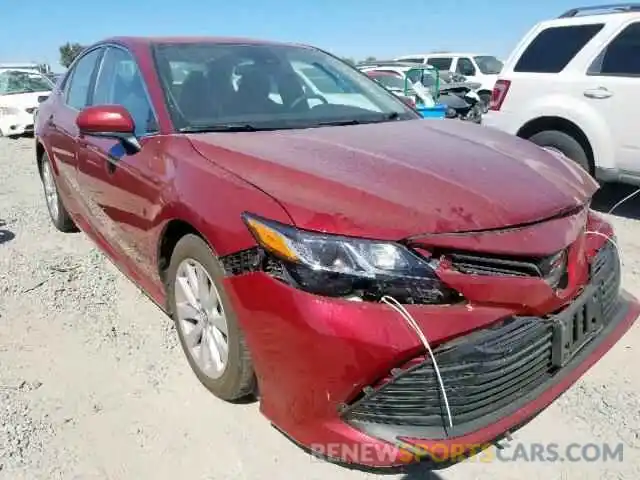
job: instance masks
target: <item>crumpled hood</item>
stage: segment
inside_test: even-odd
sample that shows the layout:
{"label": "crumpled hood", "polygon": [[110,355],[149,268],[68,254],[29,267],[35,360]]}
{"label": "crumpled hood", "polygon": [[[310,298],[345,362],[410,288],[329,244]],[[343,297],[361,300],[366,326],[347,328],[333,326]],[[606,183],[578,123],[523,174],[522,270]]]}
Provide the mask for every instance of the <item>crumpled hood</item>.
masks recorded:
{"label": "crumpled hood", "polygon": [[365,125],[265,132],[192,134],[188,136],[201,155],[248,181],[279,201],[299,228],[373,238],[398,240],[414,234],[471,231],[500,228],[539,221],[584,204],[597,191],[597,184],[580,168],[528,142],[489,128],[452,120],[412,120]]}

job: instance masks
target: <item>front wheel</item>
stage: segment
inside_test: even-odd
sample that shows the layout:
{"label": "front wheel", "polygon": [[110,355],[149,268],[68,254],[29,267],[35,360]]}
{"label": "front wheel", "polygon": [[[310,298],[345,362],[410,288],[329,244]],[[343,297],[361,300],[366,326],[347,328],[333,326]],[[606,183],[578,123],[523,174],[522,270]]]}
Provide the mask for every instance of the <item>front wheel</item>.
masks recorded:
{"label": "front wheel", "polygon": [[62,202],[59,195],[58,189],[55,183],[51,163],[47,154],[45,153],[42,158],[41,175],[46,203],[51,220],[55,227],[60,231],[66,233],[76,232],[78,230],[76,226]]}
{"label": "front wheel", "polygon": [[189,234],[181,238],[173,252],[167,274],[167,289],[170,312],[175,322],[181,345],[192,369],[202,384],[215,395],[223,400],[232,401],[246,397],[255,392],[255,377],[251,358],[243,333],[240,329],[231,303],[224,290],[223,283],[224,271],[219,261],[206,242],[196,235]]}

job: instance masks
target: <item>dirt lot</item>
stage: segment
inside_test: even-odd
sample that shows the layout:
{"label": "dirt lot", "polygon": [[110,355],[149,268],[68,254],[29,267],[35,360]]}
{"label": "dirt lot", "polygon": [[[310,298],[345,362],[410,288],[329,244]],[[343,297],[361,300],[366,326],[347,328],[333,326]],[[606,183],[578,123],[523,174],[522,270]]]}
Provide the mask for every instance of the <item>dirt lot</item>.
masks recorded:
{"label": "dirt lot", "polygon": [[[340,468],[309,457],[276,432],[259,413],[257,404],[229,405],[214,398],[201,387],[183,359],[171,322],[104,258],[82,234],[65,235],[54,231],[49,221],[34,163],[32,139],[11,140],[0,140],[0,479],[270,479],[361,479],[378,477]],[[389,478],[483,479],[639,479],[640,471],[640,325],[635,326],[607,356],[555,404],[514,436],[513,445],[549,442],[558,443],[560,452],[571,443],[624,444],[624,461],[558,462],[527,461],[528,455],[512,453],[501,458],[518,458],[522,460],[485,463],[475,459],[432,475],[422,471]],[[640,296],[640,221],[632,218],[633,211],[640,217],[640,200],[620,210],[625,216],[613,217],[623,251],[625,288]],[[622,187],[615,187],[599,199],[601,209],[622,195]]]}

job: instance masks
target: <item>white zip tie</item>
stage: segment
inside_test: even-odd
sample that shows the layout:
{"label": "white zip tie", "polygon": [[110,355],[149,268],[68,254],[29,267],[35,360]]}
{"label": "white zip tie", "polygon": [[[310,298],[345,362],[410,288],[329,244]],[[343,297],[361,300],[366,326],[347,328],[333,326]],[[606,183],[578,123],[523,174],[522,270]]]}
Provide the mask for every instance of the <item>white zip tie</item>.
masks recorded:
{"label": "white zip tie", "polygon": [[426,337],[415,320],[402,304],[393,297],[386,295],[381,298],[381,302],[385,303],[401,315],[401,316],[415,332],[427,350],[431,358],[445,405],[449,423],[449,427],[453,429],[452,417],[446,391],[435,356]]}
{"label": "white zip tie", "polygon": [[635,196],[640,193],[640,188],[639,188],[634,191],[618,202],[606,213],[611,215],[613,211],[621,205]]}
{"label": "white zip tie", "polygon": [[593,231],[587,230],[584,234],[591,234],[602,237],[614,246],[618,259],[621,274],[623,266],[621,251],[618,244],[609,236],[601,232],[597,231]]}

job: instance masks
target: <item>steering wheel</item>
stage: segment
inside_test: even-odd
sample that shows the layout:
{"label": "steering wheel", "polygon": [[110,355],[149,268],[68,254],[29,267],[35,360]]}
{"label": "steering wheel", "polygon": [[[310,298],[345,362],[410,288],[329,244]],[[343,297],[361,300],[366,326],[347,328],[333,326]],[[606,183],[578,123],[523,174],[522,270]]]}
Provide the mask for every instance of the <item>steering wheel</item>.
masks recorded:
{"label": "steering wheel", "polygon": [[290,108],[293,109],[299,105],[302,101],[307,100],[315,99],[320,100],[324,105],[328,104],[328,102],[326,98],[319,94],[314,94],[316,93],[309,94],[303,93],[302,95],[297,98],[291,103]]}

